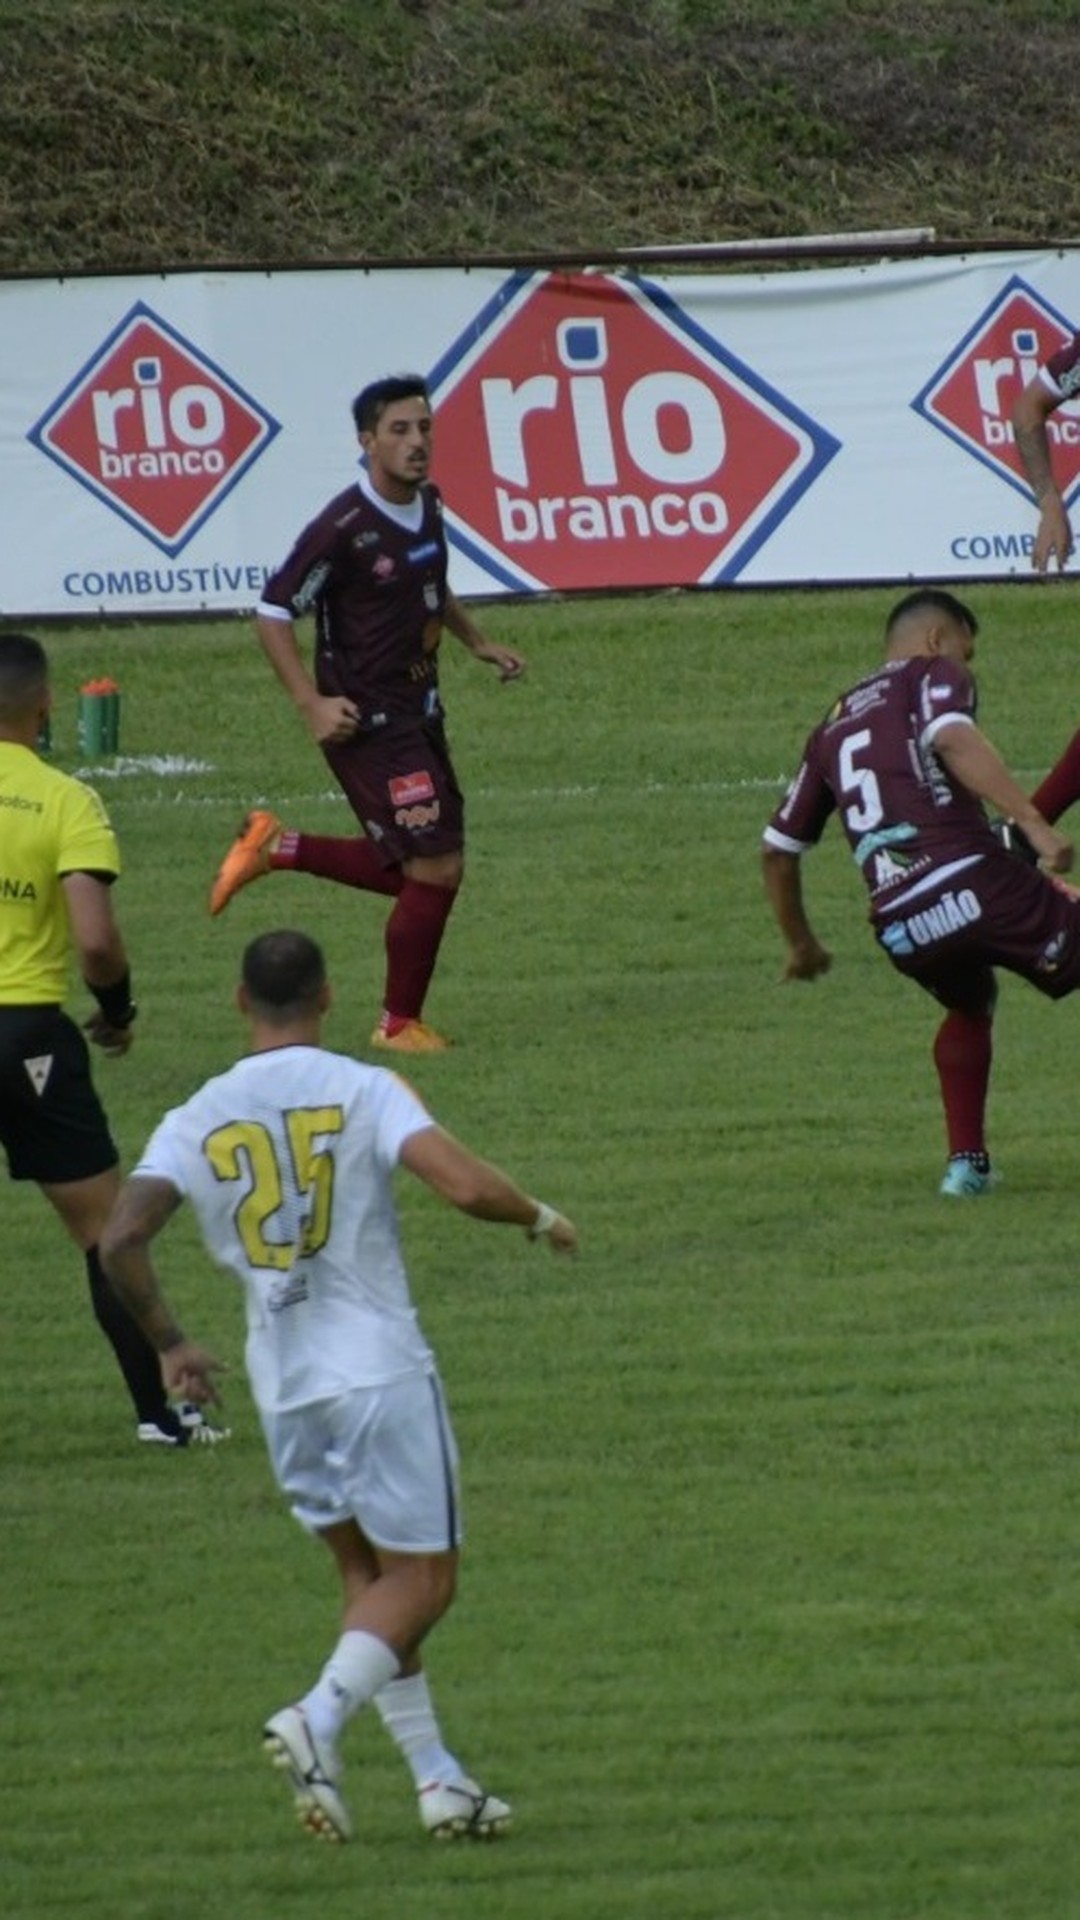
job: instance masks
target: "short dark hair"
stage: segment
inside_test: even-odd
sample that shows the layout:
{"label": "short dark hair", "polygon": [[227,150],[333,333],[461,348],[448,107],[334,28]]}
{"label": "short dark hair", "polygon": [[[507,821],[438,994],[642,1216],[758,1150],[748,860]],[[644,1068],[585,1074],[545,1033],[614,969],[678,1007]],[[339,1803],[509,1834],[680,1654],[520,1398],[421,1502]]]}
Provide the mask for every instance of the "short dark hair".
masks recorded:
{"label": "short dark hair", "polygon": [[931,587],[920,587],[911,591],[894,606],[887,619],[885,631],[887,640],[891,637],[896,627],[910,615],[923,612],[936,612],[967,628],[974,639],[978,632],[978,621],[971,609],[947,590]]}
{"label": "short dark hair", "polygon": [[325,959],[319,944],[301,931],[281,928],[256,936],[244,950],[242,961],[242,979],[254,1007],[269,1019],[279,1019],[310,1011],[315,1007],[326,981]]}
{"label": "short dark hair", "polygon": [[43,700],[48,686],[49,668],[45,650],[37,640],[22,633],[0,633],[0,716],[11,720],[24,714]]}
{"label": "short dark hair", "polygon": [[352,414],[358,435],[374,430],[382,414],[388,406],[407,399],[419,397],[430,407],[430,398],[427,381],[422,375],[406,373],[382,378],[365,386],[352,402]]}

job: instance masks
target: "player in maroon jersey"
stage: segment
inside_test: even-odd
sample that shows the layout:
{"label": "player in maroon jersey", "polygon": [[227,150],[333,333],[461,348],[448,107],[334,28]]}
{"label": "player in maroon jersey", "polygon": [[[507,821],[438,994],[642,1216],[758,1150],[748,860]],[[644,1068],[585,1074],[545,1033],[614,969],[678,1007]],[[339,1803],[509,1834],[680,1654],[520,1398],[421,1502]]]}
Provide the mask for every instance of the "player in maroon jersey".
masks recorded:
{"label": "player in maroon jersey", "polygon": [[[1045,575],[1053,558],[1063,570],[1075,546],[1064,498],[1054,477],[1050,441],[1050,420],[1055,411],[1080,394],[1080,333],[1065,346],[1046,360],[1022,390],[1011,410],[1016,446],[1040,511],[1033,553],[1033,566]],[[1080,798],[1080,731],[1076,731],[1033,797],[1044,817],[1053,823]]]}
{"label": "player in maroon jersey", "polygon": [[[301,533],[289,557],[268,581],[256,615],[259,638],[276,675],[302,714],[364,830],[345,838],[303,835],[263,809],[249,813],[213,884],[209,911],[219,914],[242,886],[276,868],[292,868],[394,899],[385,930],[387,963],[384,1007],[371,1044],[405,1053],[440,1051],[449,1043],[420,1018],[440,945],[464,872],[464,805],[448,749],[438,683],[438,649],[444,626],[504,681],[520,678],[526,664],[518,653],[488,640],[449,588],[441,496],[428,477],[432,438],[432,408],[423,378],[405,374],[366,386],[353,403],[354,422],[366,460],[358,482],[334,498]],[[301,658],[294,621],[310,611],[316,619],[314,679]]]}
{"label": "player in maroon jersey", "polygon": [[763,865],[767,894],[788,950],[785,979],[810,980],[827,971],[832,959],[813,932],[802,900],[801,857],[818,842],[833,811],[838,813],[870,897],[870,925],[893,966],[932,994],[946,1010],[932,1048],[945,1114],[949,1161],[940,1192],[956,1198],[984,1193],[995,1181],[984,1137],[998,966],[1016,973],[1054,999],[1080,987],[1080,895],[1003,850],[984,813],[984,801],[1017,821],[1046,868],[1058,874],[1072,866],[1073,846],[1046,821],[975,723],[976,694],[969,668],[978,622],[960,600],[940,589],[921,587],[900,600],[887,619],[885,662],[839,698],[809,738],[795,779],[764,832]]}

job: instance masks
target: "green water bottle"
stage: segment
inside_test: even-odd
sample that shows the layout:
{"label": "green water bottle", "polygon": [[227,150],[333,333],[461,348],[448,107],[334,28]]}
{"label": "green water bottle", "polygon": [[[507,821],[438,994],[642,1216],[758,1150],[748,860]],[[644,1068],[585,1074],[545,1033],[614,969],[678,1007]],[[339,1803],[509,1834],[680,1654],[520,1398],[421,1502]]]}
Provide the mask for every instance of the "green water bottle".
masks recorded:
{"label": "green water bottle", "polygon": [[107,754],[115,755],[119,748],[120,690],[114,680],[103,679],[99,684],[101,695],[105,704],[104,731],[104,750]]}
{"label": "green water bottle", "polygon": [[79,691],[77,721],[77,736],[80,755],[84,759],[99,759],[118,751],[120,694],[116,683],[108,678],[99,678],[83,684]]}

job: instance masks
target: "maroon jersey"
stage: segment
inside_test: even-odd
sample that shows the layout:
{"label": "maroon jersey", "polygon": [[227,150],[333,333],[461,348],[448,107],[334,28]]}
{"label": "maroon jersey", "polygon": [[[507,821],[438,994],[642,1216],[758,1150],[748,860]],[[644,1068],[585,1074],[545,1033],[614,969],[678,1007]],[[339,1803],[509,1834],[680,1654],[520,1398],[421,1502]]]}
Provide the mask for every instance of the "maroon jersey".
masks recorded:
{"label": "maroon jersey", "polygon": [[291,618],[313,611],[316,623],[315,678],[320,693],[348,697],[359,707],[363,731],[441,715],[437,679],[437,654],[446,599],[447,552],[439,491],[428,482],[418,491],[423,515],[415,532],[380,510],[357,485],[336,496],[304,529],[283,565],[269,579],[262,595],[261,611],[286,610]]}
{"label": "maroon jersey", "polygon": [[973,721],[976,707],[975,684],[964,665],[946,658],[920,657],[887,662],[842,696],[810,737],[794,782],[766,828],[765,842],[796,854],[817,843],[832,812],[837,811],[868,889],[873,919],[916,900],[928,901],[983,860],[1003,857],[979,800],[952,779],[934,752],[934,738],[943,725]]}

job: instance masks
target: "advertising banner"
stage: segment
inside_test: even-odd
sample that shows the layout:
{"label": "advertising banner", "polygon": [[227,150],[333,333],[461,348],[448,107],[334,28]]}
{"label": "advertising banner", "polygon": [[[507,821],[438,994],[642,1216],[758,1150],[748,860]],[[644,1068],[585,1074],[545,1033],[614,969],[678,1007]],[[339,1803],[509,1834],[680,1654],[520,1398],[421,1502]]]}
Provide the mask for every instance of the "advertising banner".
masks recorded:
{"label": "advertising banner", "polygon": [[[302,527],[357,469],[350,398],[382,373],[419,372],[430,382],[436,421],[434,475],[445,497],[455,590],[467,597],[595,590],[991,578],[1028,571],[1036,516],[1012,440],[1010,405],[1038,362],[1080,329],[1080,254],[1059,251],[884,260],[837,268],[637,276],[624,273],[437,269],[194,272],[0,283],[1,616],[86,617],[248,609]],[[1068,401],[1050,422],[1056,467],[1067,498],[1080,488],[1080,402]]]}

